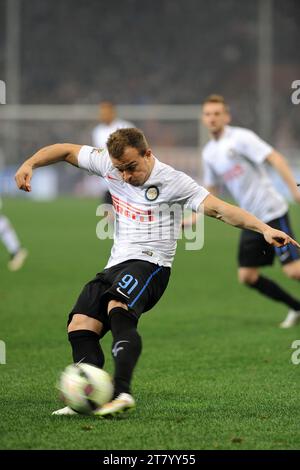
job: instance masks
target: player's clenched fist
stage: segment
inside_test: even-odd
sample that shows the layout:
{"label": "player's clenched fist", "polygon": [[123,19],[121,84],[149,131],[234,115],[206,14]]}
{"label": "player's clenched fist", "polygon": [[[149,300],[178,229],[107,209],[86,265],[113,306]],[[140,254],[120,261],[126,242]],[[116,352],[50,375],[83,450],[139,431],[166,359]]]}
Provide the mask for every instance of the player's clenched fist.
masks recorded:
{"label": "player's clenched fist", "polygon": [[32,177],[32,169],[31,165],[24,163],[18,170],[15,175],[15,180],[18,187],[18,188],[27,192],[31,192],[31,186],[30,182]]}

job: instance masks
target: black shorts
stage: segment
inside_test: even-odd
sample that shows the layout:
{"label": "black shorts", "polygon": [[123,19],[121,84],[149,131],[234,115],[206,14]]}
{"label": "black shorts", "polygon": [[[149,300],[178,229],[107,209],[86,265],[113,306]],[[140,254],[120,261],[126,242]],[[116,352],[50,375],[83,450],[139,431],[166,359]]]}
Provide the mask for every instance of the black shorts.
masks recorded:
{"label": "black shorts", "polygon": [[170,275],[170,268],[162,266],[141,260],[129,260],[105,269],[89,282],[85,285],[74,306],[69,316],[68,324],[70,323],[74,314],[79,313],[99,320],[104,326],[101,337],[110,329],[107,311],[107,306],[110,299],[119,300],[127,304],[129,310],[138,320],[141,314],[153,308],[163,294],[167,286]]}
{"label": "black shorts", "polygon": [[[281,248],[274,247],[266,242],[262,234],[248,230],[243,230],[240,239],[238,257],[238,262],[240,267],[259,267],[272,265],[276,254],[282,265],[287,264],[300,258],[299,250],[294,246],[290,244]],[[268,225],[276,229],[283,231],[294,238],[293,232],[291,228],[288,214],[268,222]]]}

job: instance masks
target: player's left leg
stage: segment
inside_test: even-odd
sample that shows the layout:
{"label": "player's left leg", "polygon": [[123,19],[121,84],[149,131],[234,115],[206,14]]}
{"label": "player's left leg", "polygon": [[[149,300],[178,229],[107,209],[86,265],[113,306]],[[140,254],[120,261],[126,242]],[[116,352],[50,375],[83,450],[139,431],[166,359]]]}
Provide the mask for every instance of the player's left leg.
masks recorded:
{"label": "player's left leg", "polygon": [[137,318],[128,310],[128,306],[125,304],[115,300],[111,300],[108,305],[108,312],[113,339],[112,352],[115,364],[114,383],[114,397],[117,397],[121,393],[130,393],[130,386],[134,369],[142,350],[142,341],[137,329]]}
{"label": "player's left leg", "polygon": [[22,267],[26,258],[28,254],[27,250],[21,247],[20,242],[17,235],[8,218],[2,214],[0,217],[0,238],[7,250],[10,255],[11,259],[8,263],[8,268],[12,271],[16,271]]}
{"label": "player's left leg", "polygon": [[137,318],[128,309],[128,305],[117,300],[110,300],[108,304],[108,312],[113,340],[112,349],[112,353],[115,365],[114,380],[114,395],[112,401],[102,406],[100,410],[96,411],[95,414],[101,416],[110,416],[135,408],[135,401],[131,394],[131,384],[133,372],[142,350],[142,341],[137,329]]}

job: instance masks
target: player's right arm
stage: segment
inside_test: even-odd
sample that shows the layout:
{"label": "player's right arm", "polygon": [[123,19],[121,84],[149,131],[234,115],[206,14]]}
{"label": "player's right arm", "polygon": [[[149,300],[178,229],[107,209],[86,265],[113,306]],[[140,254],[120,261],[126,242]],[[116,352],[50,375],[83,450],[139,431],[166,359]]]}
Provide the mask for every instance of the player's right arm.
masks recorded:
{"label": "player's right arm", "polygon": [[206,215],[215,218],[235,227],[251,230],[262,234],[268,243],[276,247],[281,247],[290,243],[300,248],[300,244],[284,232],[275,229],[261,221],[252,214],[239,207],[229,204],[222,200],[210,194],[209,193],[203,202],[205,216]]}
{"label": "player's right arm", "polygon": [[50,165],[62,161],[64,161],[78,167],[78,155],[82,146],[74,144],[65,143],[63,144],[56,144],[45,147],[41,149],[23,163],[16,173],[15,178],[18,188],[27,192],[31,192],[31,181],[33,170],[40,167]]}

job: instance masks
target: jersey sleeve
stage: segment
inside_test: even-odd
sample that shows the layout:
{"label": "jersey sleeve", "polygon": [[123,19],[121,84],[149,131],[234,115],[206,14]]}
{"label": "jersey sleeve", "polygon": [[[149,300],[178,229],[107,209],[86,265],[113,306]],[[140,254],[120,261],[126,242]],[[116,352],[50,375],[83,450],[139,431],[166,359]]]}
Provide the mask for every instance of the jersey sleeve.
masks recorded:
{"label": "jersey sleeve", "polygon": [[190,177],[184,173],[178,172],[176,180],[176,201],[183,203],[184,208],[194,210],[192,211],[197,211],[199,206],[210,193],[203,187],[199,185]]}
{"label": "jersey sleeve", "polygon": [[252,131],[244,129],[244,130],[240,132],[239,136],[236,142],[238,147],[237,150],[243,155],[247,158],[255,163],[259,164],[263,162],[266,158],[273,150],[273,148],[256,134]]}
{"label": "jersey sleeve", "polygon": [[111,161],[107,149],[102,149],[96,148],[89,146],[85,145],[81,147],[78,156],[78,166],[83,169],[87,170],[91,174],[102,176],[103,178],[106,174],[112,166],[112,162]]}

